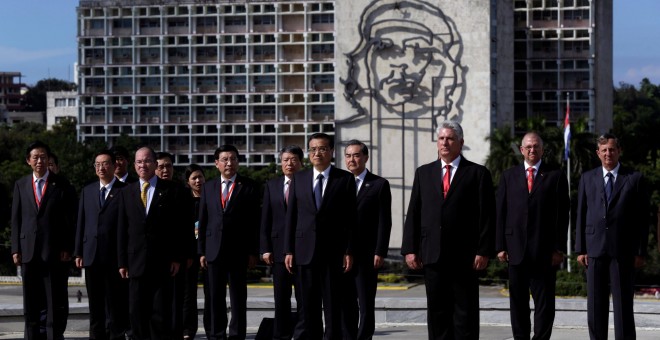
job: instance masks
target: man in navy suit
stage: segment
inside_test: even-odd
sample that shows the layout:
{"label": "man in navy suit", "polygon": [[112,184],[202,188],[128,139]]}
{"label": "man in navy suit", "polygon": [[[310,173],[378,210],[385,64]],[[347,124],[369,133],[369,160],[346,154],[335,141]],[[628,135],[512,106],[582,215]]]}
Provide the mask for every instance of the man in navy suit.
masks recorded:
{"label": "man in navy suit", "polygon": [[[273,277],[273,282],[275,306],[275,322],[273,332],[273,339],[292,339],[291,301],[292,287],[294,283],[294,276],[286,270],[284,263],[285,254],[284,247],[285,219],[286,215],[289,189],[294,174],[302,168],[303,150],[295,145],[284,147],[280,152],[281,167],[283,175],[267,182],[264,191],[262,205],[260,247],[263,261],[270,266]],[[300,289],[296,289],[297,296]]]}
{"label": "man in navy suit", "polygon": [[391,211],[391,195],[389,181],[366,170],[366,164],[369,158],[367,145],[357,140],[350,140],[345,149],[345,165],[355,178],[357,190],[357,215],[358,226],[355,244],[360,245],[354,248],[354,254],[353,269],[344,276],[343,301],[342,306],[343,312],[342,319],[344,339],[372,339],[375,327],[375,302],[378,270],[384,263],[389,246],[390,233],[392,224]]}
{"label": "man in navy suit", "polygon": [[129,303],[130,323],[134,339],[170,339],[172,335],[172,291],[173,279],[185,257],[185,249],[177,245],[183,243],[188,244],[188,238],[195,236],[185,230],[193,230],[193,226],[185,227],[187,223],[192,223],[186,206],[180,204],[188,193],[183,191],[182,187],[172,182],[159,179],[155,174],[157,166],[155,152],[150,147],[143,147],[137,150],[135,157],[135,167],[140,181],[128,185],[121,191],[118,227],[118,264],[121,277],[129,279]]}
{"label": "man in navy suit", "polygon": [[530,339],[531,328],[529,300],[530,290],[534,301],[534,339],[550,339],[555,313],[555,296],[556,270],[563,261],[563,255],[566,250],[566,242],[570,204],[566,175],[560,169],[552,167],[542,161],[543,151],[543,140],[536,132],[528,132],[522,139],[520,150],[525,162],[506,170],[502,175],[497,194],[496,248],[500,262],[508,262],[510,309],[513,334],[515,339]]}
{"label": "man in navy suit", "polygon": [[[246,283],[247,269],[256,266],[259,252],[260,192],[256,182],[237,173],[239,165],[239,152],[233,145],[223,145],[215,150],[214,156],[216,166],[222,176],[206,183],[201,190],[198,242],[201,267],[208,268],[208,278],[211,306],[204,306],[211,309],[211,330],[206,330],[211,339],[245,339],[247,323],[246,307],[247,301],[247,288]],[[231,321],[227,333],[226,288],[229,282],[231,310]]]}
{"label": "man in navy suit", "polygon": [[634,284],[634,270],[644,265],[644,260],[647,250],[649,219],[649,198],[645,181],[641,173],[621,165],[619,159],[621,148],[617,138],[611,134],[604,134],[597,139],[597,153],[602,166],[584,173],[581,177],[578,192],[578,204],[575,251],[578,255],[578,262],[587,268],[588,320],[589,331],[591,339],[608,339],[609,296],[611,292],[613,303],[615,339],[635,339],[636,334],[633,308]]}
{"label": "man in navy suit", "polygon": [[119,209],[119,192],[127,185],[114,177],[115,165],[114,155],[109,151],[105,150],[96,154],[93,166],[100,181],[89,184],[83,188],[79,199],[78,220],[74,253],[75,263],[78,268],[85,268],[85,279],[89,300],[89,306],[90,338],[98,340],[103,339],[123,339],[125,333],[129,330],[128,307],[128,282],[122,279],[118,273],[117,252],[117,232]]}
{"label": "man in navy suit", "polygon": [[438,160],[420,167],[416,171],[408,210],[404,226],[401,252],[409,268],[415,270],[423,269],[426,286],[429,339],[479,339],[479,294],[477,272],[487,267],[489,257],[493,255],[493,235],[495,227],[495,201],[491,174],[485,167],[469,161],[460,154],[464,143],[462,127],[457,122],[445,121],[440,124],[437,130]]}
{"label": "man in navy suit", "polygon": [[[285,233],[285,265],[290,272],[295,272],[299,279],[300,297],[299,319],[294,331],[294,339],[341,339],[341,287],[342,273],[350,271],[353,261],[353,240],[357,225],[357,214],[356,189],[354,176],[348,172],[331,166],[334,150],[334,142],[332,137],[323,133],[314,133],[308,141],[309,157],[313,167],[296,173],[290,188]],[[324,333],[321,314],[323,309],[326,329]]]}
{"label": "man in navy suit", "polygon": [[67,285],[69,265],[73,251],[76,222],[76,196],[74,188],[64,178],[48,171],[49,147],[40,141],[29,145],[26,151],[26,161],[33,173],[16,181],[14,189],[11,224],[12,255],[14,264],[21,267],[23,279],[23,293],[26,339],[40,339],[40,317],[42,308],[46,305],[47,315],[46,330],[48,339],[62,339],[66,327],[69,310]]}

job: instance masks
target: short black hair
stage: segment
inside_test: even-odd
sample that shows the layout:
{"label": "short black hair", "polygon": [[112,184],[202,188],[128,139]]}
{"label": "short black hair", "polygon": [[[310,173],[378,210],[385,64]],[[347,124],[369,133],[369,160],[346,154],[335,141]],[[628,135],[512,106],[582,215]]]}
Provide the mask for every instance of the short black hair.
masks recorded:
{"label": "short black hair", "polygon": [[302,161],[304,157],[304,153],[302,149],[299,146],[295,145],[290,145],[285,147],[280,150],[280,159],[284,152],[285,153],[291,153],[298,157],[298,161]]}
{"label": "short black hair", "polygon": [[199,171],[203,173],[201,174],[204,174],[204,172],[202,168],[198,164],[194,164],[194,163],[186,167],[184,174],[184,179],[185,177],[186,183],[190,178],[190,177],[195,171]]}
{"label": "short black hair", "polygon": [[322,133],[318,132],[320,133],[315,133],[311,135],[308,141],[307,145],[309,146],[309,143],[314,139],[323,139],[327,140],[330,148],[333,149],[334,149],[334,138],[328,134]]}
{"label": "short black hair", "polygon": [[156,153],[156,160],[160,160],[165,158],[169,158],[169,159],[173,164],[174,162],[174,157],[171,153],[165,152],[160,152]]}
{"label": "short black hair", "polygon": [[113,153],[114,157],[116,158],[119,156],[127,160],[129,160],[129,154],[127,149],[121,146],[114,146],[110,148],[109,151]]}
{"label": "short black hair", "polygon": [[103,149],[96,153],[95,153],[94,157],[94,161],[98,156],[103,155],[107,155],[111,158],[111,162],[112,162],[114,166],[115,161],[116,163],[116,158],[113,152],[107,149]]}
{"label": "short black hair", "polygon": [[365,143],[362,142],[356,139],[352,139],[354,140],[349,140],[346,145],[346,147],[355,145],[360,146],[360,150],[363,155],[368,156],[369,150],[368,152],[368,148]]}
{"label": "short black hair", "polygon": [[219,158],[220,153],[225,152],[233,152],[235,153],[237,158],[239,157],[239,153],[236,147],[232,145],[224,144],[226,145],[222,145],[217,148],[214,153],[214,159],[216,160],[220,159]]}
{"label": "short black hair", "polygon": [[52,152],[49,156],[48,154],[48,161],[50,162],[51,159],[54,161],[52,162],[56,164],[54,165],[60,165],[60,159],[56,157],[58,156]]}
{"label": "short black hair", "polygon": [[31,143],[30,143],[26,149],[26,158],[27,160],[30,156],[31,151],[35,149],[43,149],[45,150],[48,157],[50,157],[51,153],[51,151],[48,145],[40,141],[35,141]]}

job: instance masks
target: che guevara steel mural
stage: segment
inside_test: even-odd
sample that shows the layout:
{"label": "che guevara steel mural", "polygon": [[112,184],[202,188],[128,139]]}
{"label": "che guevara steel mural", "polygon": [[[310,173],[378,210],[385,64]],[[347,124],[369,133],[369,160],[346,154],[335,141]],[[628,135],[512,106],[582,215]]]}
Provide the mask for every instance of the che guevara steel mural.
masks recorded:
{"label": "che guevara steel mural", "polygon": [[463,44],[459,33],[453,20],[444,14],[440,8],[428,1],[416,0],[376,0],[367,5],[361,15],[358,26],[360,40],[353,50],[345,54],[348,72],[344,77],[340,77],[344,92],[343,96],[355,110],[355,114],[343,121],[359,120],[368,116],[377,106],[403,119],[428,117],[430,113],[434,129],[439,121],[450,120],[462,121],[463,112],[461,106],[465,96],[467,67],[461,63]]}

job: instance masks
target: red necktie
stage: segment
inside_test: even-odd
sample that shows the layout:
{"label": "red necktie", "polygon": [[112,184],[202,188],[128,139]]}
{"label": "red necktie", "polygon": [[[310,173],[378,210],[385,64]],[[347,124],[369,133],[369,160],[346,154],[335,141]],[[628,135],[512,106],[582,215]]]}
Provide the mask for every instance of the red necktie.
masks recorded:
{"label": "red necktie", "polygon": [[532,167],[530,167],[527,169],[528,173],[527,180],[528,192],[531,192],[532,190],[534,178],[534,168]]}
{"label": "red necktie", "polygon": [[446,165],[445,166],[446,170],[445,173],[443,177],[443,189],[444,197],[445,199],[450,186],[451,170],[452,165],[448,164]]}

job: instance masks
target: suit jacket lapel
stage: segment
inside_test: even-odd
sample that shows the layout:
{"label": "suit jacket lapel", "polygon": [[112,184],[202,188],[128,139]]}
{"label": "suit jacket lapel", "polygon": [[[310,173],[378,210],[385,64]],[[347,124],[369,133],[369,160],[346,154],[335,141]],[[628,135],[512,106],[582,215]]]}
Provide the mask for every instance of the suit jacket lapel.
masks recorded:
{"label": "suit jacket lapel", "polygon": [[237,175],[234,185],[234,188],[233,188],[225,207],[224,211],[226,211],[230,210],[233,205],[234,200],[237,199],[238,196],[242,188],[242,183],[241,179],[242,179],[240,175]]}
{"label": "suit jacket lapel", "polygon": [[30,175],[26,180],[24,184],[25,188],[25,192],[27,192],[31,193],[30,198],[31,196],[31,201],[36,213],[40,212],[39,211],[39,205],[37,204],[36,197],[36,192],[33,185],[34,179],[32,175]]}
{"label": "suit jacket lapel", "polygon": [[357,194],[357,200],[360,201],[360,200],[366,193],[370,188],[371,187],[371,183],[373,180],[372,174],[368,171],[361,186]]}
{"label": "suit jacket lapel", "polygon": [[610,202],[614,202],[615,197],[617,196],[627,181],[630,173],[626,169],[621,166],[619,169],[619,172],[617,178],[614,183],[612,194],[612,198],[611,198]]}
{"label": "suit jacket lapel", "polygon": [[[544,178],[546,170],[547,170],[545,165],[546,164],[542,163],[538,170],[534,179],[533,180],[533,184],[531,192],[528,194],[532,195],[537,190]],[[527,188],[526,181],[525,183],[525,188]],[[526,174],[525,176],[525,181],[526,179]]]}
{"label": "suit jacket lapel", "polygon": [[439,159],[432,163],[431,170],[431,180],[438,193],[439,197],[444,200],[443,186],[443,182],[442,163]]}

